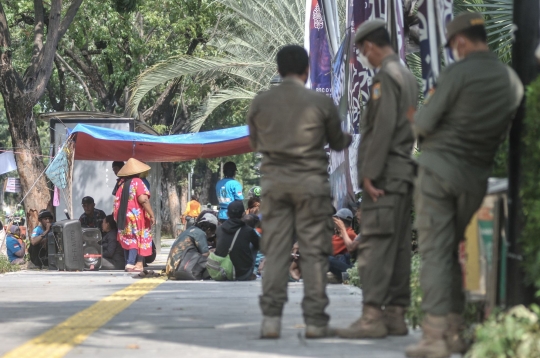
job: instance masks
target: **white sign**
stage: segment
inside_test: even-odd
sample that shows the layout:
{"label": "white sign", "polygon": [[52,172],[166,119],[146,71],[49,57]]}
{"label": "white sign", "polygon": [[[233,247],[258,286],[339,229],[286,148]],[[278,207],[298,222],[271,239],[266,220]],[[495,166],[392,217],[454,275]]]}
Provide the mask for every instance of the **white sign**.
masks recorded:
{"label": "white sign", "polygon": [[7,178],[5,192],[18,193],[22,191],[21,188],[20,179],[18,178]]}

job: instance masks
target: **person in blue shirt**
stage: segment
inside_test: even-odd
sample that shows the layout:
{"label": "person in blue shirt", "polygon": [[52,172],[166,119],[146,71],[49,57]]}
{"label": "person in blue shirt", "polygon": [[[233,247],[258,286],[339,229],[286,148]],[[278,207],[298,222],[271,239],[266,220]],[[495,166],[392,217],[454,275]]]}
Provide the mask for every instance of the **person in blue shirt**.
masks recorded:
{"label": "person in blue shirt", "polygon": [[46,209],[44,209],[39,212],[38,219],[40,224],[34,228],[30,240],[30,244],[28,248],[28,252],[30,257],[30,261],[37,267],[41,268],[48,265],[48,257],[47,236],[51,229],[54,218],[51,212]]}
{"label": "person in blue shirt", "polygon": [[216,186],[216,193],[219,203],[219,209],[218,218],[221,223],[228,219],[227,211],[229,204],[236,200],[243,200],[243,189],[241,184],[234,179],[237,171],[236,163],[230,162],[225,163],[223,168],[224,178],[219,181]]}
{"label": "person in blue shirt", "polygon": [[26,249],[25,244],[20,235],[20,228],[16,225],[11,225],[7,234],[6,243],[7,253],[9,260],[13,264],[17,264],[21,265],[25,263],[24,257]]}

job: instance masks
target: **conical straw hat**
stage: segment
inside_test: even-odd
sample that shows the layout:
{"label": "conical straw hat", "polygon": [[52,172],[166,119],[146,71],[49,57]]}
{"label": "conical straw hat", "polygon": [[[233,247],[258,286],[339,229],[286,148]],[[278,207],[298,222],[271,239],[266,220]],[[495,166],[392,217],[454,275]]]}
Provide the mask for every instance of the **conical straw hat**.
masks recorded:
{"label": "conical straw hat", "polygon": [[134,158],[130,158],[127,162],[120,170],[117,174],[118,177],[125,177],[134,175],[142,173],[151,169],[148,165]]}

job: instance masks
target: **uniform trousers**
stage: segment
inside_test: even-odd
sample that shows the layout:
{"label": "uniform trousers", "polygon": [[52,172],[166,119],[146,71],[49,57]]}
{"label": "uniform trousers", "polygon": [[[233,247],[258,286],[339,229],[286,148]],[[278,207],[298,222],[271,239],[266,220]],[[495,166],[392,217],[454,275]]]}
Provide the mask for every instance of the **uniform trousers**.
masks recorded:
{"label": "uniform trousers", "polygon": [[299,193],[290,193],[273,191],[262,196],[262,231],[261,250],[266,259],[264,274],[262,280],[263,292],[260,298],[260,306],[264,316],[281,316],[284,304],[287,300],[287,288],[289,276],[289,267],[291,263],[291,251],[295,237],[298,241],[300,256],[299,260],[304,286],[304,295],[302,307],[306,325],[327,326],[330,317],[325,313],[325,309],[329,302],[326,292],[328,259],[333,250],[331,241],[333,229],[331,200],[329,196],[315,196]]}
{"label": "uniform trousers", "polygon": [[368,194],[363,196],[362,205],[362,224],[361,229],[362,233],[358,256],[358,266],[360,281],[362,287],[364,304],[380,307],[389,305],[396,306],[408,307],[410,303],[411,242],[411,234],[412,222],[411,215],[412,193],[410,184],[403,182],[403,193],[387,193],[374,202]]}
{"label": "uniform trousers", "polygon": [[465,229],[482,202],[488,182],[484,183],[484,189],[477,192],[470,192],[458,189],[450,183],[424,167],[419,167],[415,193],[416,226],[418,234],[418,242],[422,263],[420,282],[423,293],[422,310],[427,313],[438,316],[445,316],[450,313],[462,314],[464,310],[465,302],[462,272],[459,260],[459,244],[464,238]]}

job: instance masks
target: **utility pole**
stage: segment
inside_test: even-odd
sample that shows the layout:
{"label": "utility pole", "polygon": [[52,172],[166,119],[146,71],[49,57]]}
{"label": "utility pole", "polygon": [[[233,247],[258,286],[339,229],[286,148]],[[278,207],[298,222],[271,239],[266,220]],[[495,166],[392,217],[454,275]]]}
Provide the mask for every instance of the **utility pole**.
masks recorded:
{"label": "utility pole", "polygon": [[[523,220],[522,207],[519,193],[521,185],[522,171],[521,160],[522,148],[523,120],[525,116],[525,99],[523,101],[517,112],[511,128],[509,139],[509,186],[508,195],[509,199],[508,230],[509,252],[507,266],[507,305],[528,304],[534,300],[534,290],[524,284],[524,274],[522,266],[522,257],[523,251],[519,242],[523,226]],[[524,86],[529,85],[536,77],[538,73],[538,65],[534,54],[539,42],[540,12],[540,4],[538,0],[513,0],[514,8],[513,21],[517,28],[512,54],[512,66],[519,76]]]}

